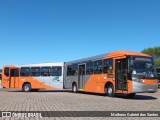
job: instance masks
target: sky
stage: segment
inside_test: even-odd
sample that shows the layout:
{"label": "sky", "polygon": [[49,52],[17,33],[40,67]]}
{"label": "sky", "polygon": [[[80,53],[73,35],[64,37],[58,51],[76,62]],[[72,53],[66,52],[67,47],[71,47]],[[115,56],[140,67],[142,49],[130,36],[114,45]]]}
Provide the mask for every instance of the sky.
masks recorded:
{"label": "sky", "polygon": [[141,52],[145,48],[160,46],[160,0],[0,0],[0,51],[1,55],[0,60],[0,68],[5,65],[16,65],[37,63],[56,62],[70,61],[78,59],[97,55],[105,53],[112,52],[116,50],[127,50]]}

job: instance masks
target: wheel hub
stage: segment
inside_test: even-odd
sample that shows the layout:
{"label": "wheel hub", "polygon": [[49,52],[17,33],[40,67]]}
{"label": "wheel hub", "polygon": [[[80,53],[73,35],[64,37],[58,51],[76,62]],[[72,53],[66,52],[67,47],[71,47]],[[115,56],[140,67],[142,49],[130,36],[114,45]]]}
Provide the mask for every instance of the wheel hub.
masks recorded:
{"label": "wheel hub", "polygon": [[112,92],[112,88],[108,88],[108,93],[111,94]]}
{"label": "wheel hub", "polygon": [[25,86],[25,91],[28,91],[29,89],[29,87],[27,86]]}
{"label": "wheel hub", "polygon": [[73,90],[76,91],[76,86],[74,86]]}

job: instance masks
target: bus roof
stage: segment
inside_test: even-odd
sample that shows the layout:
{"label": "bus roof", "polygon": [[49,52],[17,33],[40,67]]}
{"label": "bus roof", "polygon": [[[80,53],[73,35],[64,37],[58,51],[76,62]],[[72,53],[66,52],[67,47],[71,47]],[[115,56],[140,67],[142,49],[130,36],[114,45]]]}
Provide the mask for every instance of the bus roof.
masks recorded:
{"label": "bus roof", "polygon": [[77,60],[67,62],[67,64],[78,63],[85,61],[94,60],[102,59],[103,58],[107,55],[109,54],[107,53],[105,54],[103,54],[95,56],[85,58]]}
{"label": "bus roof", "polygon": [[49,66],[63,66],[64,64],[64,62],[59,62],[55,63],[46,63],[32,64],[21,65],[18,67],[33,67],[40,66],[38,67]]}
{"label": "bus roof", "polygon": [[80,63],[84,61],[87,61],[92,60],[90,61],[95,60],[102,59],[111,58],[123,56],[129,55],[127,56],[132,55],[130,56],[134,55],[132,56],[138,56],[151,57],[150,55],[138,52],[128,51],[122,50],[118,50],[120,51],[116,51],[112,52],[99,55],[85,58],[77,60],[67,62],[67,64],[78,63]]}
{"label": "bus roof", "polygon": [[8,65],[3,67],[36,67],[37,65],[37,67],[50,66],[64,66],[64,62],[56,62],[54,63],[45,63],[31,64],[18,65],[12,66],[14,65]]}

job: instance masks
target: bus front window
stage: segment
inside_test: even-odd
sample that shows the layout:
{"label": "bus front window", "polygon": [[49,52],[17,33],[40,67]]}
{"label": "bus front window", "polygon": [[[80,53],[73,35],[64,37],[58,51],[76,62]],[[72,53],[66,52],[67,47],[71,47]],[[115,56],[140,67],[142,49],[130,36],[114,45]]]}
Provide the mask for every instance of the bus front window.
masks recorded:
{"label": "bus front window", "polygon": [[139,82],[141,78],[142,79],[154,79],[156,78],[155,74],[154,63],[152,58],[142,57],[132,57],[131,60],[131,69],[130,67],[132,74],[132,80]]}

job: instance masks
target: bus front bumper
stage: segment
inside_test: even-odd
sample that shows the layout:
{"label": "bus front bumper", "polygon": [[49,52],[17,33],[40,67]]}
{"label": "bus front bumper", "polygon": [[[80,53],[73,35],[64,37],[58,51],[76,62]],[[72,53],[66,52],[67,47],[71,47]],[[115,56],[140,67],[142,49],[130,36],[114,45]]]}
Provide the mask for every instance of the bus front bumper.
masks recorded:
{"label": "bus front bumper", "polygon": [[158,84],[144,84],[136,82],[133,82],[132,91],[131,93],[153,93],[157,91],[158,89]]}

